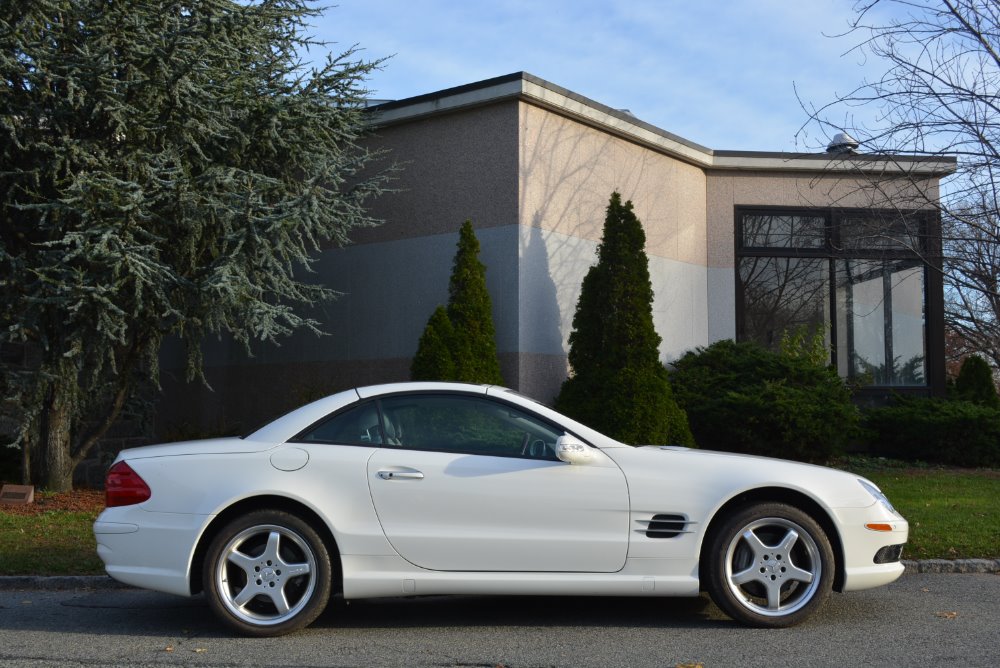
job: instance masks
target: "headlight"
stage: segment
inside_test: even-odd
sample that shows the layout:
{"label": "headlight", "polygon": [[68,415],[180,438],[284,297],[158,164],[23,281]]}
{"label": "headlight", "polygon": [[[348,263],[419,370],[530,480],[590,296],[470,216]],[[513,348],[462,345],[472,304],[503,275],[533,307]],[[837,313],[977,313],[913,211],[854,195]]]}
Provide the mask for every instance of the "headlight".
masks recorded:
{"label": "headlight", "polygon": [[880,503],[893,514],[899,516],[899,514],[885,495],[872,482],[859,478],[858,481],[861,485],[876,501]]}

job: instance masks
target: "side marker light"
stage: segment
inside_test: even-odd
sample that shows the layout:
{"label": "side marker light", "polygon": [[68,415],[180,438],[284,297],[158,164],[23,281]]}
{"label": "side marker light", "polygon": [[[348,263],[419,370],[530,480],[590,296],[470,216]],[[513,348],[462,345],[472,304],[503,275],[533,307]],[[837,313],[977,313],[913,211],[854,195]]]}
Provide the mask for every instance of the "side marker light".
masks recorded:
{"label": "side marker light", "polygon": [[868,530],[883,532],[889,532],[893,531],[892,525],[885,523],[869,523],[864,525]]}

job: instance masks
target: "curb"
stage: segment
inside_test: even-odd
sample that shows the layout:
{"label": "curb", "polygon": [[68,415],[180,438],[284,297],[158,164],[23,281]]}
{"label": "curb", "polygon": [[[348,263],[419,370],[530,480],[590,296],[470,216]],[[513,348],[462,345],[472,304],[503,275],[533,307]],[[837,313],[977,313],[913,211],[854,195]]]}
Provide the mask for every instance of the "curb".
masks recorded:
{"label": "curb", "polygon": [[915,561],[911,560],[901,560],[905,568],[904,574],[929,573],[957,573],[962,574],[977,573],[1000,574],[1000,559],[959,559],[953,560],[935,559]]}
{"label": "curb", "polygon": [[[91,590],[136,589],[130,585],[123,584],[106,575],[99,576],[0,576],[0,591],[23,590],[57,591],[72,590]],[[905,569],[904,575],[917,574],[1000,574],[1000,559],[960,559],[954,560],[931,559],[918,561],[910,560],[902,560]]]}

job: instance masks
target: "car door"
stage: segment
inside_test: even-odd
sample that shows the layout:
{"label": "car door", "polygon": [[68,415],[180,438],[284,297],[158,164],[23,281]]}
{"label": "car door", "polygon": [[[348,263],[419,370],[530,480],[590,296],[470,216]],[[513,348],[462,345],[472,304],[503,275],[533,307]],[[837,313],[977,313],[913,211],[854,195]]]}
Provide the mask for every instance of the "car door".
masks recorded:
{"label": "car door", "polygon": [[456,394],[406,394],[379,399],[386,444],[368,460],[368,477],[373,503],[386,537],[402,557],[421,568],[446,571],[610,572],[622,569],[627,555],[629,498],[624,475],[612,460],[596,449],[593,463],[575,466],[554,459],[554,443],[562,430],[522,410],[487,397]]}

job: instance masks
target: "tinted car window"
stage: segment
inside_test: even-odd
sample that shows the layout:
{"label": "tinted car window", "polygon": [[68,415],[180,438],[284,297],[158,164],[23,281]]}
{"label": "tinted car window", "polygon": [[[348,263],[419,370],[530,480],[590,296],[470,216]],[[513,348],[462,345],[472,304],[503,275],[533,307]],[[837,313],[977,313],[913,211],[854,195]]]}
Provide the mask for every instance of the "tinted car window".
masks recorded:
{"label": "tinted car window", "polygon": [[535,417],[511,406],[482,398],[451,395],[408,395],[385,398],[380,401],[383,416],[387,445],[411,449],[443,451],[496,456],[512,456],[554,460],[554,446],[556,439],[561,433]]}
{"label": "tinted car window", "polygon": [[332,443],[354,445],[380,445],[383,441],[382,434],[380,429],[377,408],[373,401],[339,413],[298,437],[298,441]]}

